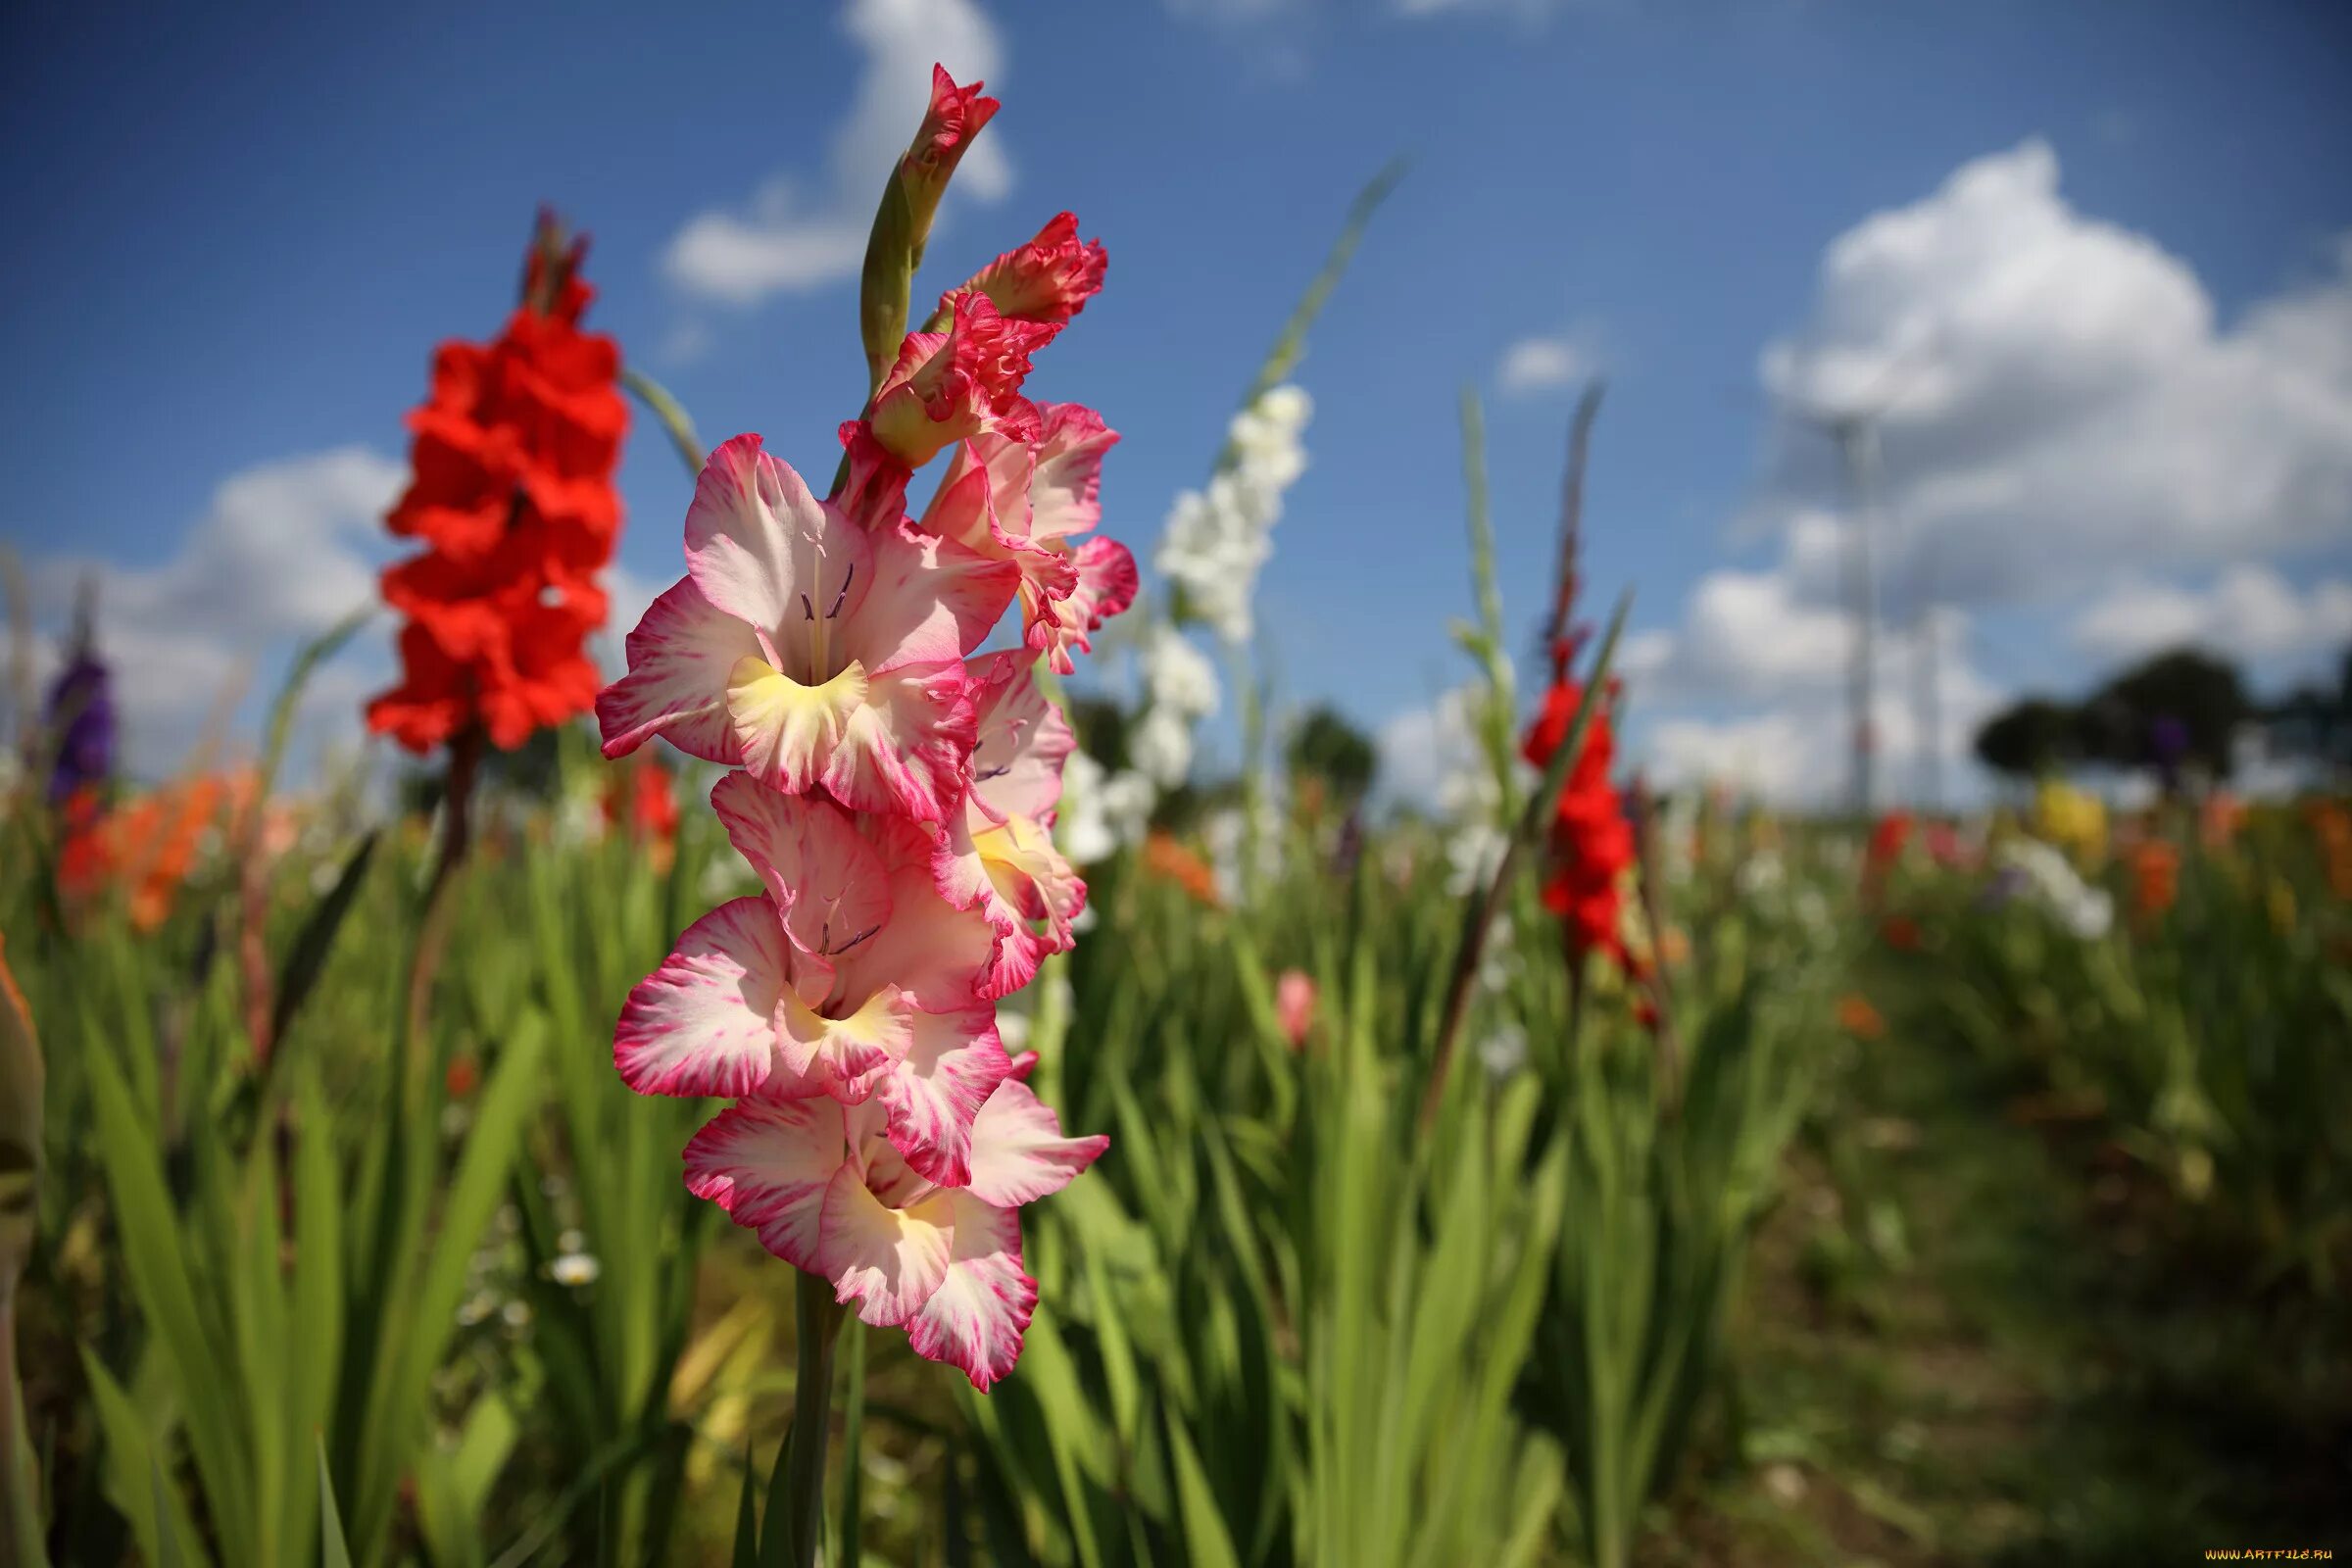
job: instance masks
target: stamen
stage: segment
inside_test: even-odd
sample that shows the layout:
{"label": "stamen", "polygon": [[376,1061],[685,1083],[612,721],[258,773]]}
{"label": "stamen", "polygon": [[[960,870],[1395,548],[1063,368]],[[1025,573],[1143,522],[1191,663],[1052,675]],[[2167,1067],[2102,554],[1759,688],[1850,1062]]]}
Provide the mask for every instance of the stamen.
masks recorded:
{"label": "stamen", "polygon": [[828,620],[837,617],[842,611],[855,576],[856,564],[854,560],[850,564],[839,592],[826,616]]}
{"label": "stamen", "polygon": [[974,778],[975,782],[987,781],[1007,774],[1010,770],[1010,763],[987,771],[975,773]]}
{"label": "stamen", "polygon": [[815,619],[813,610],[807,592],[802,592],[799,596],[804,611],[805,618],[811,621]]}
{"label": "stamen", "polygon": [[848,952],[875,935],[880,929],[879,922],[848,940],[837,949],[825,947],[823,933],[820,931],[820,948],[827,956],[839,956]]}

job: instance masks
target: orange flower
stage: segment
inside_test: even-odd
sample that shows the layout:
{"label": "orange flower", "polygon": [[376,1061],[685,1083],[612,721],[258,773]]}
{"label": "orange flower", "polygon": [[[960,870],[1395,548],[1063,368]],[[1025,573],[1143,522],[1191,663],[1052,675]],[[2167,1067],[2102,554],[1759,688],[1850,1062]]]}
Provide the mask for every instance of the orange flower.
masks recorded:
{"label": "orange flower", "polygon": [[101,816],[87,801],[69,810],[70,825],[57,869],[62,893],[70,904],[84,904],[114,887],[125,888],[133,928],[146,933],[162,926],[208,835],[224,817],[243,811],[257,785],[250,771],[234,774],[198,776],[154,791]]}
{"label": "orange flower", "polygon": [[2246,814],[2243,803],[2227,791],[2216,790],[2203,799],[2198,810],[2200,839],[2205,849],[2216,850],[2227,848],[2233,842],[2242,826]]}
{"label": "orange flower", "polygon": [[1880,1011],[1861,993],[1850,993],[1840,998],[1837,1005],[1837,1019],[1839,1028],[1859,1039],[1874,1041],[1885,1037],[1886,1025]]}
{"label": "orange flower", "polygon": [[1213,868],[1200,856],[1163,830],[1153,830],[1147,837],[1144,855],[1144,866],[1151,874],[1177,885],[1205,906],[1216,907],[1221,905]]}
{"label": "orange flower", "polygon": [[2134,910],[2142,920],[2155,920],[2171,907],[2178,895],[2179,852],[2168,842],[2152,838],[2135,845],[2130,853]]}
{"label": "orange flower", "polygon": [[2352,899],[2352,816],[2341,804],[2333,802],[2314,802],[2307,809],[2307,817],[2319,842],[2329,889],[2339,898]]}

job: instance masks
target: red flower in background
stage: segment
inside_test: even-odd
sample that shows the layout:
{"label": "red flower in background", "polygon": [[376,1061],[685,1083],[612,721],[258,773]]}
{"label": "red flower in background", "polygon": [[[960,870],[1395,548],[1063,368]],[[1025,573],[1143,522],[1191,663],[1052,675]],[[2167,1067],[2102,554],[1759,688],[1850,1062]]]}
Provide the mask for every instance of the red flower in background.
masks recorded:
{"label": "red flower in background", "polygon": [[1912,835],[1914,823],[1909,813],[1900,809],[1886,813],[1875,826],[1868,845],[1866,866],[1873,872],[1882,874],[1899,859]]}
{"label": "red flower in background", "polygon": [[[1577,954],[1603,953],[1624,965],[1627,957],[1620,922],[1623,874],[1633,865],[1637,847],[1622,798],[1609,782],[1614,744],[1605,697],[1592,713],[1559,798],[1551,833],[1552,869],[1544,889],[1544,904],[1565,921]],[[1583,685],[1562,671],[1546,693],[1544,707],[1525,738],[1522,754],[1539,768],[1547,766],[1563,742],[1583,696]]]}
{"label": "red flower in background", "polygon": [[616,773],[603,804],[607,824],[625,828],[632,840],[648,849],[649,859],[658,873],[666,874],[672,862],[679,813],[671,771],[653,758],[642,755]]}
{"label": "red flower in background", "polygon": [[604,622],[608,600],[595,579],[612,554],[622,515],[612,479],[629,416],[618,386],[620,355],[612,338],[580,330],[578,322],[594,292],[577,274],[586,247],[543,213],[526,263],[522,303],[489,345],[448,341],[436,353],[430,396],[407,420],[413,434],[412,484],[385,519],[391,533],[422,542],[425,552],[388,567],[381,580],[386,603],[409,617],[399,640],[405,678],[368,706],[368,724],[420,755],[477,726],[503,750],[517,747],[534,731],[591,710],[602,680],[585,651],[586,638]]}

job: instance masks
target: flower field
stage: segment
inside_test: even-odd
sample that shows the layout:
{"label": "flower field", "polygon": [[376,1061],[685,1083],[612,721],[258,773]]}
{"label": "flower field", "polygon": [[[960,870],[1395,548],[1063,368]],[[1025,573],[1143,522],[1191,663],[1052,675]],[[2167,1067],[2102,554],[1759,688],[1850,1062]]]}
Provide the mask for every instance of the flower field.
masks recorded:
{"label": "flower field", "polygon": [[[542,213],[495,336],[443,342],[416,408],[378,599],[295,655],[257,734],[216,734],[176,777],[137,786],[115,761],[122,682],[85,610],[42,697],[16,696],[0,863],[0,1546],[21,1564],[1348,1565],[2154,1562],[2232,1545],[2352,1548],[2352,827],[2339,770],[2256,802],[2177,768],[2127,808],[2065,777],[1954,811],[1778,811],[1728,788],[1653,783],[1631,745],[1630,589],[1599,579],[1583,480],[1610,439],[1597,384],[1577,405],[1558,514],[1497,516],[1480,397],[1461,399],[1462,541],[1431,614],[1453,618],[1466,744],[1428,802],[1375,796],[1368,744],[1333,716],[1297,713],[1258,656],[1256,585],[1317,427],[1301,358],[1403,173],[1371,180],[1295,308],[1156,533],[1119,496],[1117,409],[1036,394],[1118,274],[1068,211],[993,258],[934,217],[1003,104],[940,68],[866,232],[839,423],[702,440],[687,411],[601,328],[587,242]],[[398,675],[360,709],[377,765],[305,772],[291,759],[303,700],[370,620],[392,625]],[[610,574],[623,527],[660,538],[673,578],[623,625]],[[613,475],[624,459],[695,475],[683,515],[624,515]],[[1500,531],[1550,542],[1549,581],[1502,580]],[[1240,768],[1211,778],[1217,722],[1239,735]]]}

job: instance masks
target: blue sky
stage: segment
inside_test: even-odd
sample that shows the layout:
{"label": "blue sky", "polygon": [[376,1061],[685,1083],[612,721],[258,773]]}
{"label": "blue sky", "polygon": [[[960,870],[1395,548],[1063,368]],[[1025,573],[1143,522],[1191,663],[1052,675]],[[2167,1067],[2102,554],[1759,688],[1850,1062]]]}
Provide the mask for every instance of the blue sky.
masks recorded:
{"label": "blue sky", "polygon": [[[1887,609],[1899,615],[1931,535],[1951,601],[1936,625],[1957,715],[2030,685],[2079,685],[2105,663],[2185,632],[2242,653],[2270,680],[2315,666],[2352,636],[2352,102],[2340,90],[2352,22],[2322,6],[1476,3],[1212,0],[1096,7],[859,0],[845,11],[773,5],[689,25],[642,7],[285,8],[280,15],[14,8],[0,26],[0,319],[13,368],[0,393],[12,483],[0,521],[51,602],[83,563],[104,565],[142,765],[167,766],[228,671],[257,660],[257,684],[390,553],[370,521],[436,340],[496,329],[539,201],[594,233],[595,323],[680,396],[709,439],[756,428],[790,462],[822,471],[860,386],[852,275],[825,261],[865,211],[932,53],[980,65],[1006,106],[934,240],[928,286],[945,286],[1064,207],[1110,248],[1109,288],[1041,361],[1035,391],[1096,404],[1126,436],[1107,469],[1105,525],[1148,557],[1173,491],[1200,482],[1237,396],[1330,239],[1352,189],[1395,153],[1414,161],[1320,324],[1299,376],[1317,411],[1259,598],[1263,647],[1292,702],[1326,698],[1388,738],[1409,785],[1448,729],[1439,695],[1467,674],[1445,624],[1467,610],[1454,399],[1465,380],[1485,393],[1507,605],[1522,635],[1541,612],[1563,425],[1583,368],[1609,375],[1590,490],[1587,567],[1596,594],[1639,585],[1636,744],[1665,772],[1729,771],[1791,799],[1835,781],[1838,606],[1820,571],[1842,526],[1820,444],[1772,410],[1901,383],[1883,429],[1894,528]],[[626,575],[649,588],[674,577],[687,476],[643,419],[624,464]],[[699,220],[752,240],[732,269],[682,263],[680,236]],[[319,695],[345,705],[381,680],[387,627]]]}

